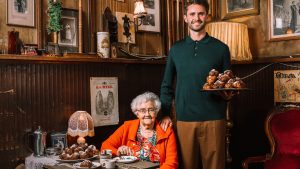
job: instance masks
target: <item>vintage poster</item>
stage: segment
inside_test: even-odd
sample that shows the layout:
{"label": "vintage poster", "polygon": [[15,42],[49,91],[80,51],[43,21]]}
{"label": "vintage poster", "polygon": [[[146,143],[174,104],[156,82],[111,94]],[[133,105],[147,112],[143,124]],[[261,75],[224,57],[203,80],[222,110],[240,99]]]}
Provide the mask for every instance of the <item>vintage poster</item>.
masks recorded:
{"label": "vintage poster", "polygon": [[91,77],[90,80],[91,102],[91,114],[94,121],[94,126],[114,125],[119,123],[119,119],[118,98],[118,81],[117,77]]}
{"label": "vintage poster", "polygon": [[274,73],[274,100],[275,104],[278,103],[284,103],[299,104],[300,102],[300,70],[275,70]]}

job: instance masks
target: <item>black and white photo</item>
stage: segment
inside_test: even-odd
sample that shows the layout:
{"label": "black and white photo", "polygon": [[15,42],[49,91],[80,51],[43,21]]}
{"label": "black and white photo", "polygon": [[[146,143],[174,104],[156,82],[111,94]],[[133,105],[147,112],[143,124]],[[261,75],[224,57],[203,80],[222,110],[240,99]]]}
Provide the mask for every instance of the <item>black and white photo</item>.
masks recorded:
{"label": "black and white photo", "polygon": [[60,47],[61,52],[65,53],[68,52],[78,52],[78,11],[73,9],[68,9],[64,8],[62,9],[62,13],[61,22],[62,28],[59,33],[58,39],[58,43]]}
{"label": "black and white photo", "polygon": [[7,0],[7,24],[10,25],[18,26],[33,27],[35,26],[35,0]]}
{"label": "black and white photo", "polygon": [[300,0],[269,0],[269,24],[270,40],[272,41],[281,40],[298,39],[300,34]]}
{"label": "black and white photo", "polygon": [[160,0],[144,0],[144,5],[147,12],[147,15],[143,18],[141,26],[138,27],[138,30],[141,31],[158,32],[160,32]]}

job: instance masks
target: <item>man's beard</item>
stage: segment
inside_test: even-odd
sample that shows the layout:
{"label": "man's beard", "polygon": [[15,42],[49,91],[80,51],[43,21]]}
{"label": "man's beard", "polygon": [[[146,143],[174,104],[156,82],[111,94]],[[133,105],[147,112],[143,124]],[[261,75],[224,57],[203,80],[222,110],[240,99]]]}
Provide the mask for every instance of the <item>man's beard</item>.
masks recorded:
{"label": "man's beard", "polygon": [[195,21],[191,21],[190,25],[189,23],[189,28],[194,31],[196,32],[200,32],[201,31],[205,28],[206,22],[204,21],[196,21],[197,22],[201,22],[199,27],[198,28],[194,28],[193,25],[195,22]]}

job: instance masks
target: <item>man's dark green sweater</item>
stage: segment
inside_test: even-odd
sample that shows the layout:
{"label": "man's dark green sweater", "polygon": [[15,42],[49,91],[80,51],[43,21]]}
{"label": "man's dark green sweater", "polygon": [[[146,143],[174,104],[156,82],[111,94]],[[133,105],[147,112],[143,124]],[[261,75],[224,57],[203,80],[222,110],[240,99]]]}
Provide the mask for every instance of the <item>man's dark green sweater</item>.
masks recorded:
{"label": "man's dark green sweater", "polygon": [[228,46],[222,42],[206,34],[206,35],[201,41],[194,41],[189,36],[182,40],[175,43],[170,50],[161,87],[161,94],[160,98],[162,103],[162,115],[170,115],[171,108],[174,95],[173,83],[176,78],[176,91],[175,95],[176,115],[176,119],[179,121],[203,121],[224,119],[224,113],[226,109],[226,102],[219,96],[211,92],[205,92],[201,91],[210,70],[215,69],[221,73],[225,70],[230,69],[230,54]]}

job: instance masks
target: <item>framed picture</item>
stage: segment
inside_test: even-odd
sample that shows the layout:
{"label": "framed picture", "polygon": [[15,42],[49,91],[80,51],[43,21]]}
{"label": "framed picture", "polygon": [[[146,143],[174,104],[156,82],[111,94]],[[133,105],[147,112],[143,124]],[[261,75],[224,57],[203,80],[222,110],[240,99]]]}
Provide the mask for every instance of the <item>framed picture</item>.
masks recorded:
{"label": "framed picture", "polygon": [[116,77],[90,77],[90,81],[91,101],[91,114],[94,122],[94,126],[96,127],[98,126],[115,125],[119,123],[119,118],[118,97],[118,78]]}
{"label": "framed picture", "polygon": [[138,30],[141,31],[158,32],[160,32],[160,0],[144,0],[144,6],[147,12],[147,14],[142,20],[141,26],[138,27]]}
{"label": "framed picture", "polygon": [[51,136],[51,143],[52,147],[57,147],[64,148],[68,147],[67,142],[67,136],[66,132],[52,132],[50,136]]}
{"label": "framed picture", "polygon": [[252,15],[259,14],[259,0],[223,0],[221,6],[221,19],[228,19],[243,16],[248,15]]}
{"label": "framed picture", "polygon": [[300,86],[299,82],[300,78],[300,70],[274,70],[274,101],[275,105],[284,104],[300,104]]}
{"label": "framed picture", "polygon": [[209,4],[208,20],[208,21],[212,21],[216,18],[217,8],[216,10],[217,4],[216,0],[207,0]]}
{"label": "framed picture", "polygon": [[133,22],[130,21],[133,21],[133,14],[129,13],[120,12],[116,12],[116,17],[118,25],[117,27],[118,31],[118,42],[123,43],[130,43],[135,44],[135,30]]}
{"label": "framed picture", "polygon": [[62,16],[61,20],[62,28],[60,32],[59,31],[58,42],[61,52],[65,53],[66,52],[78,52],[78,10],[62,8]]}
{"label": "framed picture", "polygon": [[35,27],[35,0],[7,0],[7,24],[9,25],[20,26],[31,27]]}
{"label": "framed picture", "polygon": [[300,1],[298,0],[267,0],[269,1],[268,5],[269,21],[269,39],[272,41],[282,40],[299,39],[300,37],[300,18],[299,11]]}

